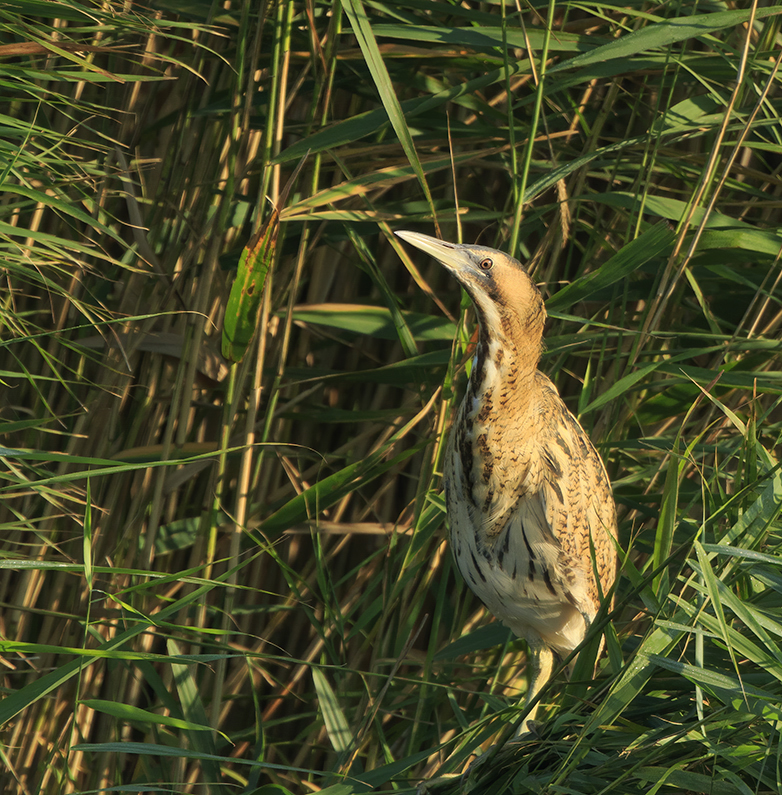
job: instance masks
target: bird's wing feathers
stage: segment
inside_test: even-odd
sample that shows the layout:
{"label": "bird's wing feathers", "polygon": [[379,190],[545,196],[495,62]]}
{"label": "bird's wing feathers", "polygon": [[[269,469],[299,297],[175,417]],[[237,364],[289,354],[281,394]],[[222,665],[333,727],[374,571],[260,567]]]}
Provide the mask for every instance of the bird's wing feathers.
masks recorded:
{"label": "bird's wing feathers", "polygon": [[603,592],[607,591],[615,577],[616,558],[613,537],[617,534],[614,502],[603,463],[581,426],[556,395],[555,403],[560,409],[561,415],[558,421],[547,426],[555,429],[549,433],[541,448],[545,466],[542,487],[536,496],[543,502],[547,522],[560,547],[562,559],[566,569],[579,572],[588,584],[587,611],[593,617],[599,607],[600,599],[594,573],[597,569]]}

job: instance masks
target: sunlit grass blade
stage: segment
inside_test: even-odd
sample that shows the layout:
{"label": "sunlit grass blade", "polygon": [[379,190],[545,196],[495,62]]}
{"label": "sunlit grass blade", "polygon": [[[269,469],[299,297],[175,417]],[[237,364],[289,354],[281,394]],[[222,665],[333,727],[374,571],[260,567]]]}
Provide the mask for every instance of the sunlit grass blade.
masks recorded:
{"label": "sunlit grass blade", "polygon": [[225,310],[222,337],[222,351],[225,358],[235,362],[241,362],[256,331],[260,307],[267,276],[276,256],[281,210],[298,175],[305,163],[306,158],[301,160],[281,192],[278,203],[272,210],[264,223],[244,248],[240,258],[237,274],[232,287]]}
{"label": "sunlit grass blade", "polygon": [[638,237],[625,246],[599,268],[583,276],[560,290],[547,301],[547,308],[553,311],[571,309],[576,302],[586,300],[596,292],[630,276],[650,261],[667,255],[672,248],[675,238],[675,233],[663,224],[658,224],[649,228]]}
{"label": "sunlit grass blade", "polygon": [[393,87],[364,8],[362,0],[342,0],[342,4],[348,16],[364,56],[367,65],[377,88],[386,113],[408,159],[415,172],[431,210],[433,220],[437,225],[437,216],[430,190],[396,93]]}

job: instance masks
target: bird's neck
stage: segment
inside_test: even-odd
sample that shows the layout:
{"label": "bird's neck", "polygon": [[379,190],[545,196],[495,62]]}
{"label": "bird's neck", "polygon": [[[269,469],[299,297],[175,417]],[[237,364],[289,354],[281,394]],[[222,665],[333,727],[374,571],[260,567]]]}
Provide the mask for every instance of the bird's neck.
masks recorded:
{"label": "bird's neck", "polygon": [[491,519],[491,527],[481,519],[486,535],[495,537],[504,525],[507,513],[515,503],[527,481],[533,456],[525,448],[533,436],[532,430],[539,424],[540,388],[536,373],[541,350],[543,319],[542,315],[539,324],[525,324],[524,334],[497,333],[509,327],[500,320],[489,327],[496,333],[488,335],[483,322],[467,391],[456,420],[448,447],[459,463],[452,471],[459,474],[459,484],[452,492],[472,510],[478,510]]}
{"label": "bird's neck", "polygon": [[490,337],[481,330],[469,382],[468,397],[470,404],[468,408],[473,420],[484,426],[499,418],[504,422],[513,417],[521,419],[530,409],[530,402],[534,395],[534,380],[541,351],[542,328],[540,333],[533,333],[514,337],[496,336]]}

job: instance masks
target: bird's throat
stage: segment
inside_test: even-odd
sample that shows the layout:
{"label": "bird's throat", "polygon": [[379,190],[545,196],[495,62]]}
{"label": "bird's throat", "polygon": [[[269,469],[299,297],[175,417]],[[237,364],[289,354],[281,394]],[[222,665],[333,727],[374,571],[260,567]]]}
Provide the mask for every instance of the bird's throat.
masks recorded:
{"label": "bird's throat", "polygon": [[471,424],[484,427],[498,423],[501,425],[522,420],[530,409],[530,401],[534,393],[533,384],[540,352],[540,341],[521,347],[496,338],[492,340],[480,338],[477,346],[465,401],[467,402],[465,419]]}
{"label": "bird's throat", "polygon": [[455,425],[454,440],[461,461],[463,497],[476,512],[492,519],[484,525],[488,535],[502,527],[503,517],[524,490],[530,459],[524,448],[524,441],[535,424],[535,379],[537,355],[529,354],[520,358],[518,349],[483,340],[478,345],[466,394]]}

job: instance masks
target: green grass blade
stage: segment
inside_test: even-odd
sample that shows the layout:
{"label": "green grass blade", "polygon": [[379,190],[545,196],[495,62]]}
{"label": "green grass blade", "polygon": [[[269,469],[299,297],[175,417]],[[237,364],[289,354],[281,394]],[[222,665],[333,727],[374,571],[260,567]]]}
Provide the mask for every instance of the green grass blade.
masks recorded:
{"label": "green grass blade", "polygon": [[583,276],[560,290],[547,301],[547,309],[562,311],[569,309],[577,302],[585,300],[596,292],[629,277],[647,263],[655,259],[665,257],[670,253],[676,238],[674,231],[663,224],[658,224],[649,228],[637,238],[629,243],[596,270]]}
{"label": "green grass blade", "polygon": [[341,0],[378,91],[386,113],[408,159],[416,174],[430,208],[432,216],[436,223],[437,215],[426,177],[414,145],[410,131],[381,54],[373,31],[361,0]]}
{"label": "green grass blade", "polygon": [[340,702],[324,674],[319,668],[313,667],[312,672],[313,683],[317,693],[320,712],[324,722],[329,739],[335,751],[342,753],[350,749],[353,737],[346,719],[340,706]]}

